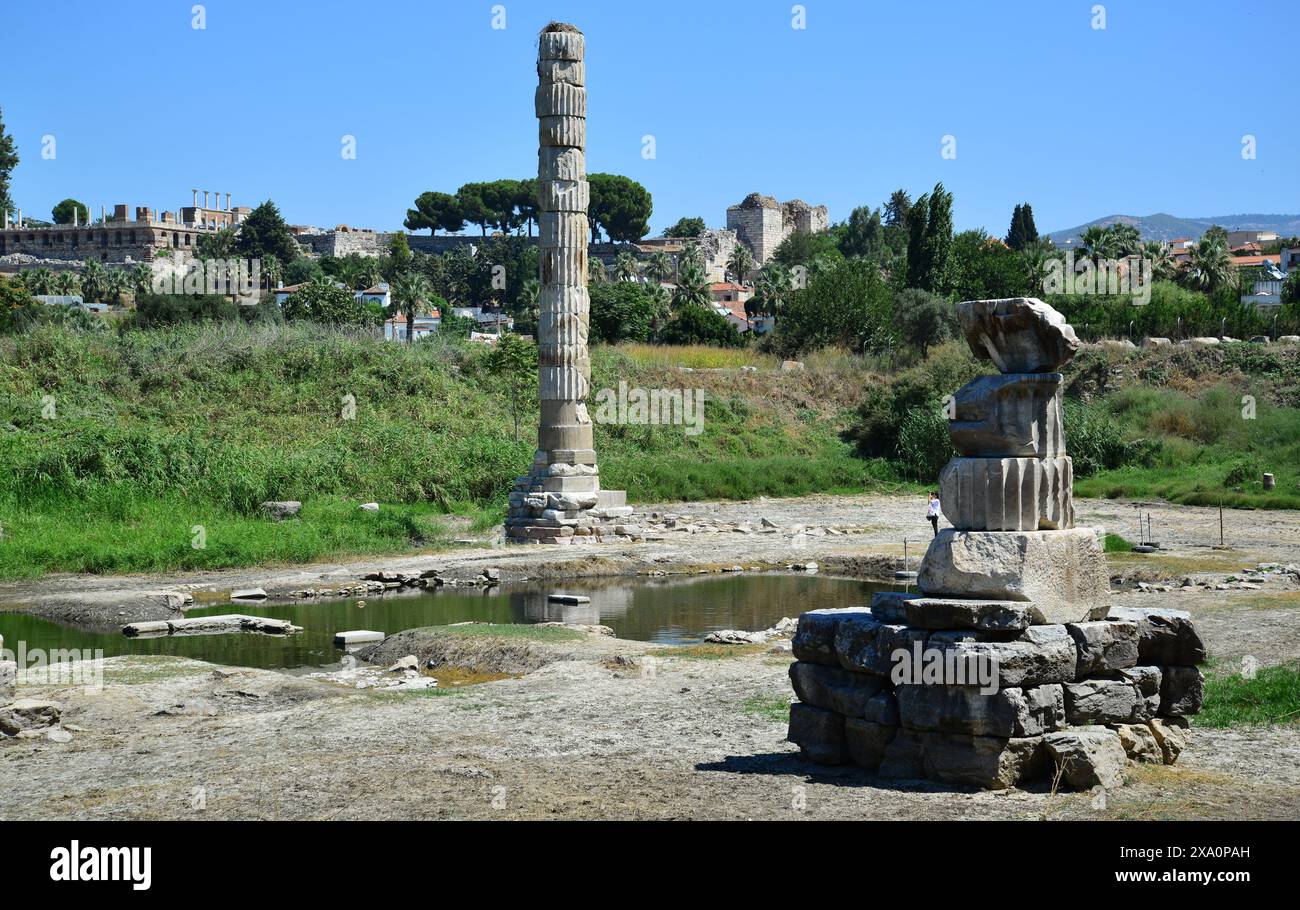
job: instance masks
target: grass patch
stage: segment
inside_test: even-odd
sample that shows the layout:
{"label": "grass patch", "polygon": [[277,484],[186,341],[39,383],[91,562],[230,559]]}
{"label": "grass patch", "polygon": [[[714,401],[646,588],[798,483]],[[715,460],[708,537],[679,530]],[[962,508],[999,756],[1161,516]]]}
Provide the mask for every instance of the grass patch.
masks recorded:
{"label": "grass patch", "polygon": [[653,657],[673,657],[700,660],[711,660],[726,659],[754,654],[766,650],[768,646],[763,644],[750,644],[736,645],[704,643],[659,649],[649,652]]}
{"label": "grass patch", "polygon": [[741,713],[764,717],[774,722],[785,723],[789,718],[791,700],[785,696],[765,695],[756,695],[745,699],[741,704]]}
{"label": "grass patch", "polygon": [[1254,679],[1248,679],[1239,674],[1213,668],[1206,674],[1204,706],[1193,722],[1198,726],[1221,727],[1285,723],[1295,723],[1300,720],[1300,664],[1293,663],[1258,669]]}
{"label": "grass patch", "polygon": [[1107,533],[1104,538],[1104,552],[1109,553],[1132,552],[1134,544],[1119,535],[1111,533]]}
{"label": "grass patch", "polygon": [[547,626],[528,624],[508,624],[475,623],[464,625],[438,627],[438,631],[465,637],[475,636],[483,637],[517,639],[547,642],[562,642],[582,640],[586,637],[583,632],[556,626]]}
{"label": "grass patch", "polygon": [[[503,521],[507,493],[532,461],[538,406],[534,389],[522,403],[520,440],[515,440],[509,395],[487,369],[483,347],[439,338],[413,345],[388,344],[371,332],[309,325],[247,325],[241,322],[85,334],[47,325],[0,341],[0,580],[62,571],[112,573],[215,569],[431,550],[489,530]],[[676,425],[596,425],[604,485],[627,490],[631,502],[797,495],[817,491],[858,491],[892,474],[887,466],[858,458],[838,434],[865,375],[851,361],[823,371],[742,373],[738,366],[777,367],[775,358],[742,349],[634,346],[593,348],[593,387],[701,388],[706,392],[702,433]],[[300,500],[301,519],[277,524],[259,517],[258,505],[265,500]],[[382,504],[379,513],[361,513],[356,506],[370,500]]]}

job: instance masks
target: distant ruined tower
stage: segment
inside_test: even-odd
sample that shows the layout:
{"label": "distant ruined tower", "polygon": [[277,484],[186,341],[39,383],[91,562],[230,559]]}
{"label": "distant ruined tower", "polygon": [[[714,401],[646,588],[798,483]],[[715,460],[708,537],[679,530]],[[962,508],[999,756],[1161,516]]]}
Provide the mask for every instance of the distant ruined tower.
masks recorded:
{"label": "distant ruined tower", "polygon": [[588,266],[587,262],[589,189],[585,167],[586,98],[583,35],[575,26],[552,22],[539,36],[538,75],[535,108],[539,123],[539,317],[538,332],[540,415],[538,446],[530,473],[518,479],[511,497],[506,536],[513,541],[561,544],[595,540],[614,531],[601,523],[630,513],[622,491],[601,491],[593,437],[593,426],[586,403],[590,388]]}

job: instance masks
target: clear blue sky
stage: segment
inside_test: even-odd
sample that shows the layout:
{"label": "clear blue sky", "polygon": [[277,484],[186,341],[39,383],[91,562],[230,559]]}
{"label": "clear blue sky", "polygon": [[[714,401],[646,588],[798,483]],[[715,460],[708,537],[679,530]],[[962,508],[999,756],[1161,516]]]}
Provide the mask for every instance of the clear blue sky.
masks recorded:
{"label": "clear blue sky", "polygon": [[[690,214],[722,227],[726,207],[752,191],[828,205],[834,221],[861,203],[879,204],[898,186],[918,195],[941,179],[955,195],[955,226],[1004,233],[1014,204],[1028,200],[1044,233],[1117,212],[1189,216],[1300,211],[1300,124],[1293,87],[1300,20],[1294,0],[1106,2],[1106,30],[1092,29],[1094,0],[1026,0],[1022,2],[806,0],[806,29],[794,30],[789,0],[505,1],[506,29],[493,29],[491,0],[209,0],[204,31],[191,28],[191,0],[0,0],[6,61],[0,72],[0,109],[24,159],[14,174],[13,196],[28,214],[48,219],[51,205],[69,195],[97,207],[119,202],[167,209],[189,204],[191,187],[232,192],[237,205],[273,198],[291,223],[396,228],[419,191],[453,190],[463,182],[535,174],[537,134],[532,106],[536,33],[551,18],[574,22],[587,33],[589,170],[627,174],[654,194],[653,233]],[[1242,160],[1242,135],[1257,136],[1258,158]],[[356,136],[356,161],[340,157],[342,136]],[[956,160],[939,155],[944,135],[956,136]],[[40,157],[45,134],[57,139],[55,160]],[[645,134],[655,136],[657,157],[641,158]]]}

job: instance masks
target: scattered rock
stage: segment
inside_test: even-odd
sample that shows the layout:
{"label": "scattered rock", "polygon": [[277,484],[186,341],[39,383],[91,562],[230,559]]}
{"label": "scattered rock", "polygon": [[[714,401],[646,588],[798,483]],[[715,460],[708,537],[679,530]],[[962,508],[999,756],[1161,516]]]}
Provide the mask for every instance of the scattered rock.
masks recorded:
{"label": "scattered rock", "polygon": [[298,516],[302,506],[301,501],[268,501],[260,503],[259,510],[263,515],[277,521]]}
{"label": "scattered rock", "polygon": [[13,736],[24,730],[39,730],[58,723],[62,714],[62,706],[59,702],[33,698],[17,699],[0,710],[0,732]]}
{"label": "scattered rock", "polygon": [[1042,739],[1048,755],[1062,770],[1062,779],[1075,789],[1086,790],[1099,786],[1108,789],[1120,786],[1124,779],[1124,770],[1127,756],[1119,736],[1114,730],[1085,731],[1071,730],[1048,734]]}

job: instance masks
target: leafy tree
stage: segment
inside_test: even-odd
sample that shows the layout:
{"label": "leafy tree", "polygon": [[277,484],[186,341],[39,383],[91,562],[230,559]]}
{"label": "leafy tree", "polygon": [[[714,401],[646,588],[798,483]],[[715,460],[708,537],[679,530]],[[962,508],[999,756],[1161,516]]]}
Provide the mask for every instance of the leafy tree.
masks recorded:
{"label": "leafy tree", "polygon": [[440,230],[450,233],[458,233],[464,229],[466,220],[458,197],[446,193],[436,192],[423,192],[416,198],[414,209],[408,209],[404,225],[409,230],[429,229],[432,234]]}
{"label": "leafy tree", "polygon": [[944,292],[947,288],[949,261],[953,235],[952,210],[953,195],[945,190],[942,183],[938,183],[930,195],[926,223],[920,255],[920,273],[914,277],[909,268],[909,280],[914,286],[935,292]]}
{"label": "leafy tree", "polygon": [[651,291],[641,284],[618,282],[593,286],[589,289],[590,307],[590,329],[592,342],[616,343],[627,341],[645,342],[650,339],[653,325],[659,313],[659,302]]}
{"label": "leafy tree", "polygon": [[61,225],[74,223],[74,217],[78,224],[83,225],[88,224],[90,220],[90,210],[85,204],[71,198],[67,198],[55,205],[52,211],[53,223]]}
{"label": "leafy tree", "polygon": [[664,231],[663,237],[685,239],[697,237],[707,229],[704,219],[700,217],[682,217],[676,223]]}
{"label": "leafy tree", "polygon": [[31,293],[23,283],[17,279],[0,275],[0,331],[9,332],[20,330],[36,321],[41,314],[41,309],[44,305],[34,299]]}
{"label": "leafy tree", "polygon": [[858,257],[871,258],[878,256],[885,246],[884,225],[880,212],[867,206],[860,206],[853,209],[839,237],[839,249],[846,258]]}
{"label": "leafy tree", "polygon": [[533,227],[537,221],[539,210],[539,186],[536,178],[528,178],[523,180],[516,181],[517,186],[515,201],[515,207],[519,214],[519,219],[527,225],[529,237],[533,236]]}
{"label": "leafy tree", "polygon": [[774,342],[783,353],[792,355],[830,345],[840,345],[855,351],[887,351],[893,347],[893,303],[892,294],[875,265],[860,259],[843,260],[832,269],[815,276],[806,289],[794,292],[777,326]]}
{"label": "leafy tree", "polygon": [[233,227],[224,227],[215,232],[205,233],[200,235],[195,245],[195,257],[202,260],[231,258],[234,254],[237,243],[237,229]]}
{"label": "leafy tree", "polygon": [[334,325],[359,325],[374,321],[351,290],[337,287],[326,278],[313,281],[289,296],[281,306],[286,320],[305,320]]}
{"label": "leafy tree", "polygon": [[393,261],[395,267],[400,271],[409,269],[412,259],[412,252],[406,235],[401,232],[395,232],[390,235],[389,244],[389,255]]}
{"label": "leafy tree", "polygon": [[514,425],[515,443],[521,440],[521,410],[530,393],[537,389],[538,365],[538,350],[536,345],[511,332],[500,336],[486,358],[488,372],[498,380],[509,398]]}
{"label": "leafy tree", "polygon": [[909,193],[902,189],[898,189],[891,194],[890,198],[884,207],[883,220],[885,225],[890,227],[899,226],[906,226],[908,217],[912,204]]}
{"label": "leafy tree", "polygon": [[323,269],[317,260],[304,256],[297,256],[284,268],[283,281],[290,286],[304,283],[324,275]]}
{"label": "leafy tree", "polygon": [[223,295],[208,295],[176,294],[162,295],[147,293],[136,298],[135,322],[139,327],[148,328],[170,325],[234,319],[239,316],[240,306]]}
{"label": "leafy tree", "polygon": [[1023,254],[1018,254],[996,238],[991,237],[982,230],[964,231],[953,239],[949,260],[947,286],[950,293],[958,300],[987,299],[1031,295],[1033,290]]}
{"label": "leafy tree", "polygon": [[590,200],[588,214],[592,232],[592,242],[599,242],[602,228],[612,242],[637,242],[649,232],[648,221],[653,211],[651,194],[639,183],[621,175],[597,173],[589,175]]}
{"label": "leafy tree", "polygon": [[895,297],[894,312],[894,324],[903,340],[919,349],[922,360],[927,357],[931,346],[939,344],[946,340],[954,333],[956,320],[953,306],[944,298],[919,289],[907,289]]}
{"label": "leafy tree", "polygon": [[659,341],[664,344],[683,345],[703,344],[724,347],[737,347],[745,345],[745,339],[726,317],[720,315],[708,306],[692,302],[682,306],[675,315],[660,332]]}
{"label": "leafy tree", "polygon": [[802,231],[794,231],[773,251],[773,259],[789,269],[800,266],[810,269],[816,261],[837,262],[844,259],[835,238],[830,232],[813,233]]}
{"label": "leafy tree", "polygon": [[1292,269],[1288,274],[1282,286],[1281,301],[1282,305],[1300,306],[1300,269]]}
{"label": "leafy tree", "polygon": [[4,125],[2,108],[0,108],[0,221],[5,211],[11,213],[11,221],[16,208],[10,192],[11,173],[20,161],[13,138],[7,131]]}
{"label": "leafy tree", "polygon": [[262,259],[273,255],[282,262],[290,262],[299,256],[299,248],[274,202],[267,200],[252,210],[240,225],[234,252],[247,259]]}

